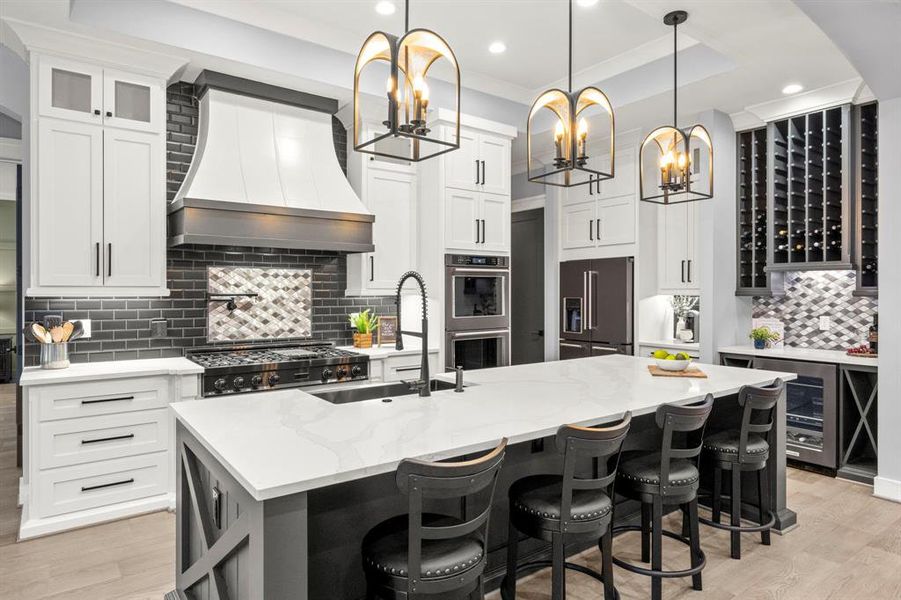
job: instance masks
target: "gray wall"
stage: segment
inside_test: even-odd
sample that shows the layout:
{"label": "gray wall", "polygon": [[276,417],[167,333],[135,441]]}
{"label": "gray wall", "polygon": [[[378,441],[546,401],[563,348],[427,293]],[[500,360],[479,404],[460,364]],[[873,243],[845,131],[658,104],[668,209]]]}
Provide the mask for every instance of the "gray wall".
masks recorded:
{"label": "gray wall", "polygon": [[[313,338],[349,345],[353,337],[345,316],[349,313],[372,307],[377,314],[394,314],[394,297],[345,297],[346,279],[346,254],[334,252],[193,245],[168,250],[167,285],[171,292],[170,297],[120,298],[25,298],[25,322],[42,319],[46,314],[61,314],[64,319],[92,319],[93,338],[73,343],[69,351],[73,362],[180,356],[188,348],[206,345],[207,287],[207,267],[213,265],[233,265],[309,269],[313,269]],[[193,156],[196,141],[198,112],[193,85],[179,81],[170,87],[167,94],[167,193],[170,200],[179,188]],[[340,163],[346,171],[346,131],[338,124],[333,127],[335,148]],[[160,318],[167,320],[168,330],[166,337],[151,339],[150,320]],[[34,365],[37,361],[37,345],[28,344],[25,353],[25,365]]]}
{"label": "gray wall", "polygon": [[21,122],[0,112],[0,138],[22,139],[22,127]]}

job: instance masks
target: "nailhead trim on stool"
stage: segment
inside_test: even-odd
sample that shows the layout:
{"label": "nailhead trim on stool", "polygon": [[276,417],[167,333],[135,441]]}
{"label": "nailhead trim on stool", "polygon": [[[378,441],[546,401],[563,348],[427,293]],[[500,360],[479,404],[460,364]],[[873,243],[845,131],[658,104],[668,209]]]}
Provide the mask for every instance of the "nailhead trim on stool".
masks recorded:
{"label": "nailhead trim on stool", "polygon": [[[519,502],[515,502],[514,507],[518,510],[525,513],[550,519],[557,520],[561,517],[558,514],[538,511],[531,508]],[[600,518],[610,513],[612,509],[610,505],[601,510],[582,514],[574,514],[570,517],[574,520],[590,520]]]}
{"label": "nailhead trim on stool", "polygon": [[[468,569],[475,565],[482,558],[482,551],[475,556],[470,558],[465,562],[443,570],[437,570],[433,573],[430,569],[425,572],[424,577],[440,577]],[[380,564],[371,559],[365,559],[366,564],[384,573],[392,575],[397,575],[402,577],[407,576],[406,569],[401,569],[391,568]]]}

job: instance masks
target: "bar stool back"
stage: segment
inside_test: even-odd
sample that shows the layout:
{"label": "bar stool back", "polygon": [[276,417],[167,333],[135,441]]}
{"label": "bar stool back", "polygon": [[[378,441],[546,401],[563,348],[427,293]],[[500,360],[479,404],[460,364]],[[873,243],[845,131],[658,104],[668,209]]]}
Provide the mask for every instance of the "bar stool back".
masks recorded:
{"label": "bar stool back", "polygon": [[[702,449],[705,426],[713,406],[713,396],[709,394],[700,402],[686,406],[660,405],[655,414],[656,424],[662,432],[660,450],[624,452],[620,464],[617,491],[626,497],[641,502],[641,526],[622,526],[614,528],[614,535],[629,531],[641,530],[642,536],[641,557],[643,562],[651,562],[650,569],[631,564],[614,556],[612,562],[629,571],[651,577],[651,599],[658,600],[662,597],[662,578],[691,576],[695,590],[702,589],[701,571],[706,562],[699,540],[697,508],[697,494],[700,480],[697,461]],[[662,539],[663,535],[688,544],[691,551],[691,568],[677,571],[664,571],[662,567]],[[682,505],[688,515],[689,538],[662,529],[663,506],[672,504]]]}
{"label": "bar stool back", "polygon": [[[614,600],[615,594],[611,557],[612,534],[613,492],[621,447],[631,425],[631,413],[627,411],[619,423],[609,427],[598,428],[564,425],[558,429],[555,440],[557,451],[564,455],[562,475],[536,475],[519,479],[510,489],[510,525],[508,539],[507,574],[502,584],[502,597],[509,600],[515,597],[517,571],[552,566],[552,599],[561,600],[565,597],[565,568],[579,571],[603,582],[606,600]],[[564,536],[592,536],[597,539],[602,553],[602,574],[582,566],[565,562]],[[518,532],[552,543],[552,561],[531,561],[518,566]],[[577,474],[590,461],[597,461],[593,466],[594,475],[588,477]]]}
{"label": "bar stool back", "polygon": [[[771,438],[777,404],[784,391],[784,382],[777,378],[771,387],[742,386],[738,395],[738,403],[742,410],[739,430],[729,430],[710,435],[704,442],[704,455],[713,462],[714,474],[712,501],[712,520],[701,518],[703,524],[731,531],[731,557],[740,560],[741,550],[740,533],[760,532],[763,545],[770,545],[770,531],[776,519],[769,509],[768,475],[767,468]],[[741,472],[756,471],[758,491],[758,526],[741,526]],[[722,470],[731,471],[731,492],[730,525],[721,524]]]}
{"label": "bar stool back", "polygon": [[[507,441],[505,437],[492,451],[474,460],[452,463],[405,459],[397,467],[396,482],[399,490],[408,496],[408,514],[387,520],[373,528],[364,539],[362,554],[367,583],[367,598],[388,600],[413,598],[434,594],[446,594],[457,592],[465,596],[475,592],[478,598],[483,598],[482,577],[487,558],[487,532],[494,489],[505,452]],[[462,519],[426,512],[424,506],[426,500],[458,500],[477,513],[472,518]]]}

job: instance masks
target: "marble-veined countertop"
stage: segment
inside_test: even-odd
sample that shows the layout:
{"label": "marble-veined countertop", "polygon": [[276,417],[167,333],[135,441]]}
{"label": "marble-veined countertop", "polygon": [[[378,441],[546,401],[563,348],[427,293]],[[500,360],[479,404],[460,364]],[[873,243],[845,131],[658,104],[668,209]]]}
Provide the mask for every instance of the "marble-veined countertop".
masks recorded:
{"label": "marble-veined countertop", "polygon": [[825,350],[819,349],[788,347],[776,349],[771,348],[757,349],[749,345],[740,345],[738,346],[727,346],[718,348],[718,353],[744,355],[778,359],[795,360],[848,365],[878,367],[878,361],[876,357],[865,357],[848,355],[845,351]]}
{"label": "marble-veined countertop", "polygon": [[[794,374],[699,364],[709,377],[702,379],[652,377],[647,370],[649,359],[619,355],[495,368],[464,373],[466,389],[462,394],[447,389],[424,399],[415,394],[396,398],[390,403],[374,400],[335,405],[297,389],[234,395],[171,404],[177,418],[258,501],[393,471],[401,460],[408,457],[437,460],[490,449],[504,436],[513,444],[550,435],[563,423],[588,425],[614,421],[629,409],[636,415],[651,413],[662,403],[688,403],[710,393],[717,397],[736,393],[742,385],[765,385],[777,378],[794,379]],[[453,379],[453,373],[439,377]]]}

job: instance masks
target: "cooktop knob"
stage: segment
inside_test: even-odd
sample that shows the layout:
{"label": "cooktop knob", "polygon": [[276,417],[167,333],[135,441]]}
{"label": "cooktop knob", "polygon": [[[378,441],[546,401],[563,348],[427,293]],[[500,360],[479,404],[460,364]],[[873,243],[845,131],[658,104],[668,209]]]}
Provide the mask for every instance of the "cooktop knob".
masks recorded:
{"label": "cooktop knob", "polygon": [[236,390],[240,390],[244,385],[244,379],[242,376],[238,376],[234,378],[233,382],[233,386]]}
{"label": "cooktop knob", "polygon": [[279,375],[277,374],[271,374],[268,378],[268,384],[269,386],[273,386],[277,385],[280,379]]}
{"label": "cooktop knob", "polygon": [[358,365],[356,365],[352,367],[351,372],[351,376],[353,377],[357,377],[361,375],[362,375],[363,371],[361,367]]}
{"label": "cooktop knob", "polygon": [[322,370],[321,377],[323,381],[326,381],[332,377],[334,373],[333,373],[332,369],[326,368]]}
{"label": "cooktop knob", "polygon": [[254,388],[258,388],[262,383],[262,376],[260,375],[254,375],[251,380],[251,386]]}
{"label": "cooktop knob", "polygon": [[347,369],[344,367],[339,367],[337,370],[337,377],[339,378],[343,378],[347,376]]}
{"label": "cooktop knob", "polygon": [[226,386],[226,380],[223,378],[218,378],[214,383],[214,387],[217,391],[221,391],[220,392],[224,390]]}

